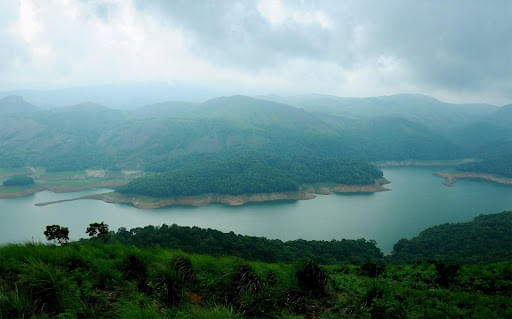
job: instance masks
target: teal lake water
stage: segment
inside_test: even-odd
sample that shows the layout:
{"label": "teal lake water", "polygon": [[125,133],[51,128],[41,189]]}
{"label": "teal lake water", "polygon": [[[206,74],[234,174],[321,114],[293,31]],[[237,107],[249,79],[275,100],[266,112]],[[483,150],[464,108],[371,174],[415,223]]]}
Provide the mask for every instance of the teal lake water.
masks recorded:
{"label": "teal lake water", "polygon": [[451,188],[442,185],[443,180],[433,175],[439,168],[405,168],[384,168],[384,175],[393,183],[387,186],[393,191],[370,194],[320,195],[312,200],[250,204],[238,207],[229,207],[221,205],[211,205],[203,207],[176,207],[151,210],[142,210],[126,205],[109,204],[94,200],[81,200],[36,208],[35,203],[65,199],[107,191],[101,189],[74,193],[58,194],[46,191],[22,198],[10,199],[0,199],[0,243],[44,240],[43,231],[46,225],[57,224],[69,227],[72,240],[85,236],[85,229],[90,222],[101,221],[109,224],[111,229],[122,227],[130,228],[149,225],[173,224],[214,228],[223,231],[233,231],[237,233],[289,240],[301,238],[322,240],[367,238],[376,240],[380,248],[385,252],[390,251],[396,241],[402,238],[411,238],[427,227],[448,222],[468,221],[480,214],[512,210],[512,187],[481,181],[460,180]]}

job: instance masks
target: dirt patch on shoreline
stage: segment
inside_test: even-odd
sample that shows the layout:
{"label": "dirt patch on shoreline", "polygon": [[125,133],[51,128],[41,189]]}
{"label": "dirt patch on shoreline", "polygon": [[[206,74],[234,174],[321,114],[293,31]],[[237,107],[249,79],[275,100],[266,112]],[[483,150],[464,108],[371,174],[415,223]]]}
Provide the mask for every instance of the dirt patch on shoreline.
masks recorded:
{"label": "dirt patch on shoreline", "polygon": [[459,160],[438,160],[428,161],[414,160],[396,161],[392,161],[376,162],[373,164],[377,167],[398,167],[411,166],[415,167],[448,166],[454,166],[466,163],[471,163],[476,161],[473,159],[463,159]]}

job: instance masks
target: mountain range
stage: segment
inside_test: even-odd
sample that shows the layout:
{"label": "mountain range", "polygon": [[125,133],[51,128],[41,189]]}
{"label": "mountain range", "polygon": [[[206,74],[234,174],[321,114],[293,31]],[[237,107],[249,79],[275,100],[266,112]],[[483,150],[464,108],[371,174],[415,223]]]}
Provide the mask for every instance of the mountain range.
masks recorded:
{"label": "mountain range", "polygon": [[202,102],[186,102],[172,101],[144,106],[130,110],[118,110],[90,102],[50,109],[34,106],[19,96],[9,96],[0,100],[0,167],[39,166],[55,169],[114,168],[147,169],[166,166],[182,157],[194,154],[220,154],[228,152],[269,151],[291,154],[297,153],[304,154],[311,153],[323,156],[340,156],[371,161],[400,160],[432,160],[474,157],[478,158],[503,151],[503,145],[512,145],[512,105],[501,107],[485,104],[467,104],[463,105],[444,103],[429,96],[400,94],[392,96],[367,98],[345,98],[323,95],[305,95],[288,97],[272,96],[249,97],[241,95],[218,97]]}

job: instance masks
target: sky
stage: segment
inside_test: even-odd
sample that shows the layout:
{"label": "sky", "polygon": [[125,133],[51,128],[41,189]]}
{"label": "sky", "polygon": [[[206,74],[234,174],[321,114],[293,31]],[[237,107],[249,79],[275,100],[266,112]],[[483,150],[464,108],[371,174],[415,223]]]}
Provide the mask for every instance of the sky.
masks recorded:
{"label": "sky", "polygon": [[422,93],[455,103],[482,102],[498,104],[512,103],[512,1],[425,0],[347,1],[266,0],[244,1],[218,0],[6,0],[0,2],[0,90],[31,89],[47,89],[109,84],[152,83],[179,83],[263,94],[297,94],[318,93],[342,96],[372,96],[402,93]]}

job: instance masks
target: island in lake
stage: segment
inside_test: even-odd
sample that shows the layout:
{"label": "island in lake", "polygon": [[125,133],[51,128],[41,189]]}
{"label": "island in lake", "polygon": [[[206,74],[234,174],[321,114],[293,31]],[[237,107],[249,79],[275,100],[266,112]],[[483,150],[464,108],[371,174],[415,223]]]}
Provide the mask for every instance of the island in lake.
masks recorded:
{"label": "island in lake", "polygon": [[[168,206],[201,206],[214,203],[236,206],[251,202],[260,202],[280,200],[295,200],[312,199],[318,194],[365,192],[376,192],[389,190],[381,186],[389,183],[383,176],[382,171],[371,164],[361,161],[338,158],[325,158],[309,155],[296,156],[292,159],[276,153],[252,153],[250,154],[232,154],[228,157],[217,157],[206,160],[191,160],[178,169],[159,174],[155,174],[134,179],[122,186],[116,188],[115,192],[76,198],[77,199],[96,199],[111,203],[125,203],[140,208],[156,208]],[[38,203],[39,207],[51,203]]]}

